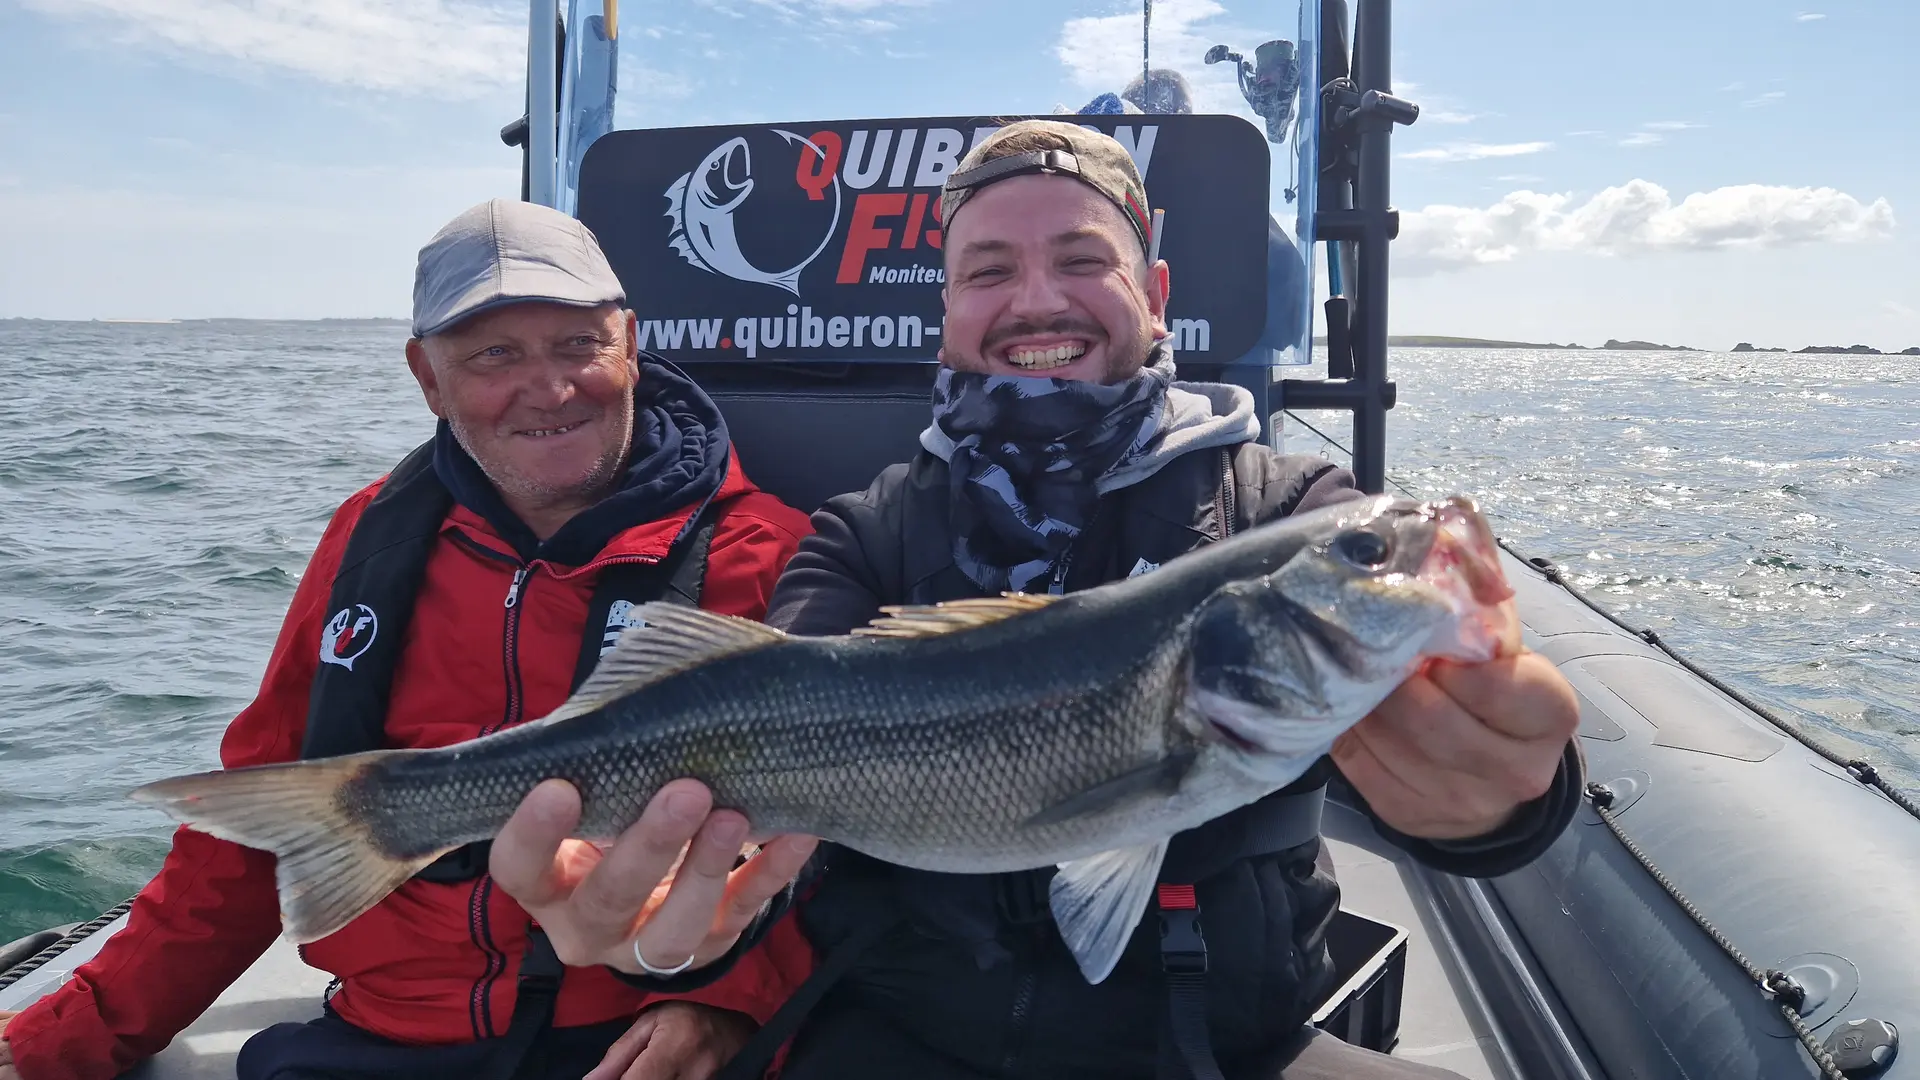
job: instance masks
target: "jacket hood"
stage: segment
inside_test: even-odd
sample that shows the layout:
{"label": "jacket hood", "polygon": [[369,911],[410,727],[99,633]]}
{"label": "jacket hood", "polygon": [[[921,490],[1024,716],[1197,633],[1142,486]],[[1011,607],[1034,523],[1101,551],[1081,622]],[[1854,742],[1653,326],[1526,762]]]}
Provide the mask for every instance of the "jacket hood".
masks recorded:
{"label": "jacket hood", "polygon": [[620,532],[704,503],[716,495],[728,478],[731,446],[727,428],[717,406],[685,373],[661,357],[642,352],[635,394],[634,428],[626,470],[617,491],[572,518],[544,543],[512,512],[485,473],[454,437],[449,424],[442,419],[436,432],[433,465],[437,475],[461,505],[482,517],[525,560],[541,559],[572,566],[587,564]]}

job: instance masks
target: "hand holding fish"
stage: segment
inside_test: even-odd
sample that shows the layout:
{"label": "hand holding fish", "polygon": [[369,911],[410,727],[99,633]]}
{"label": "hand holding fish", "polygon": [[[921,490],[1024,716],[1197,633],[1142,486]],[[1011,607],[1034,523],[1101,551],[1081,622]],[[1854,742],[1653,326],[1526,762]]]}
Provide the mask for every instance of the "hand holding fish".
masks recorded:
{"label": "hand holding fish", "polygon": [[1486,835],[1508,822],[1519,806],[1547,792],[1579,721],[1577,700],[1570,686],[1549,659],[1518,646],[1518,620],[1510,601],[1493,610],[1505,623],[1495,630],[1502,642],[1497,658],[1477,665],[1440,661],[1400,685],[1365,718],[1335,741],[1330,755],[1341,772],[1386,824],[1406,835],[1427,839],[1461,839]]}
{"label": "hand holding fish", "polygon": [[575,833],[582,812],[579,794],[566,782],[548,781],[534,788],[501,830],[490,861],[496,884],[520,902],[548,935],[558,957],[569,966],[607,965],[632,974],[642,974],[640,956],[655,969],[704,966],[725,954],[764,905],[799,873],[817,842],[809,837],[783,837],[769,842],[745,864],[734,868],[749,829],[745,817],[733,811],[712,812],[712,796],[702,784],[680,779],[663,786],[637,820],[608,849],[567,837]]}

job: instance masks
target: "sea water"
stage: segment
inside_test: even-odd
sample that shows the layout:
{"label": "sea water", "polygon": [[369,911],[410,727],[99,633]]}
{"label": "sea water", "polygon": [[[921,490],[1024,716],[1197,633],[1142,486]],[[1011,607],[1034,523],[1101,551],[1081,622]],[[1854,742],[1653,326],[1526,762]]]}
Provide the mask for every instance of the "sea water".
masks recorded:
{"label": "sea water", "polygon": [[[431,434],[434,424],[404,364],[401,322],[210,322],[157,325],[0,321],[0,943],[40,927],[87,918],[138,890],[164,855],[171,823],[124,793],[156,777],[215,767],[220,732],[254,693],[307,556],[336,506]],[[1920,783],[1920,358],[1578,351],[1399,350],[1391,358],[1400,404],[1390,415],[1390,476],[1423,496],[1465,491],[1479,498],[1504,537],[1564,565],[1594,597],[1834,744],[1866,750],[1905,786]],[[1288,449],[1342,455],[1289,417]],[[1343,443],[1346,428],[1324,413],[1301,417]]]}

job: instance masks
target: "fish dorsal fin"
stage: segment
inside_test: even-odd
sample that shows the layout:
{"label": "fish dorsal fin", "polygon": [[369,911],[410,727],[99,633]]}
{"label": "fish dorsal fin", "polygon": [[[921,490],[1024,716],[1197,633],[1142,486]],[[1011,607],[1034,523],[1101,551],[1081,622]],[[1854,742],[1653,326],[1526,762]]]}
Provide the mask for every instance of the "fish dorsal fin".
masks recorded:
{"label": "fish dorsal fin", "polygon": [[785,640],[788,634],[755,621],[665,602],[649,602],[637,606],[632,612],[643,624],[623,632],[614,648],[600,660],[589,677],[565,703],[541,720],[545,723],[557,722],[598,710],[612,701],[661,680],[719,658],[757,649]]}
{"label": "fish dorsal fin", "polygon": [[1019,593],[1004,593],[996,597],[962,599],[930,605],[888,606],[881,608],[883,615],[864,627],[857,628],[851,632],[858,636],[909,638],[930,637],[988,625],[1043,608],[1060,598],[1056,596]]}

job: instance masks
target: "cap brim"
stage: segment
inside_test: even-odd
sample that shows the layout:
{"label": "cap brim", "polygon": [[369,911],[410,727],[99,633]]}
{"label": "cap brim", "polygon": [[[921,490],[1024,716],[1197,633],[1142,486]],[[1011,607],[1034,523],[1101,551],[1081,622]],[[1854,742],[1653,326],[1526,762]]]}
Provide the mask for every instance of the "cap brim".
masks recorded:
{"label": "cap brim", "polygon": [[424,337],[444,331],[461,321],[488,310],[517,303],[544,302],[577,307],[588,307],[624,302],[624,292],[611,280],[598,284],[583,279],[576,274],[550,264],[523,261],[503,267],[496,279],[479,282],[425,326],[416,328],[415,336]]}
{"label": "cap brim", "polygon": [[528,303],[547,303],[579,308],[592,308],[607,304],[624,303],[624,298],[604,299],[580,299],[555,296],[500,295],[477,303],[446,316],[432,326],[414,331],[414,337],[423,338],[451,330],[459,324],[483,313],[512,305]]}

